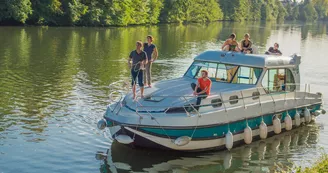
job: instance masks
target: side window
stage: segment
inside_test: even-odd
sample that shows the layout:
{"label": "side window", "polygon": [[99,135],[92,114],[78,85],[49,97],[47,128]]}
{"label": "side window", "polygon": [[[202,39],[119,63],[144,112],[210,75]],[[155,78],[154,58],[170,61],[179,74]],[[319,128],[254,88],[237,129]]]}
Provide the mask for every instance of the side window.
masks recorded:
{"label": "side window", "polygon": [[205,63],[205,65],[201,67],[197,75],[196,76],[197,78],[201,77],[201,71],[203,70],[207,70],[208,72],[208,77],[212,79],[215,79],[216,77],[216,75],[217,63]]}
{"label": "side window", "polygon": [[194,78],[199,68],[197,67],[199,66],[193,65],[192,65],[187,72],[186,75],[187,76],[191,78]]}
{"label": "side window", "polygon": [[237,75],[235,75],[234,80],[233,79],[232,83],[245,84],[256,84],[262,73],[263,69],[258,68],[246,67],[240,67],[238,70]]}
{"label": "side window", "polygon": [[295,91],[296,87],[294,78],[293,74],[290,69],[286,69],[286,90],[289,91]]}
{"label": "side window", "polygon": [[216,81],[221,81],[230,82],[232,78],[236,72],[238,68],[238,66],[222,64],[218,64],[217,74],[216,77]]}
{"label": "side window", "polygon": [[295,89],[295,83],[294,78],[292,72],[288,69],[268,69],[262,81],[262,85],[267,91],[271,93],[273,92],[292,91],[296,90]]}

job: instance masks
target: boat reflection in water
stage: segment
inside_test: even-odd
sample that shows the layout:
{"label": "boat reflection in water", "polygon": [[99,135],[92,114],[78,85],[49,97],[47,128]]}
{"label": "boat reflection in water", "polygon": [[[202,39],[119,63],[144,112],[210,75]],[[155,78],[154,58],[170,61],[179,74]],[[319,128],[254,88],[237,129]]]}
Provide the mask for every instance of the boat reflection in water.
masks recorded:
{"label": "boat reflection in water", "polygon": [[96,158],[99,160],[103,160],[100,170],[101,173],[110,172],[182,172],[265,172],[271,172],[278,169],[285,169],[292,166],[292,163],[288,160],[297,161],[302,160],[301,156],[307,152],[317,151],[316,144],[318,140],[319,124],[310,124],[310,125],[298,128],[272,137],[262,141],[258,141],[248,145],[233,149],[230,151],[195,153],[185,153],[169,151],[142,149],[134,149],[114,142],[109,150],[105,153],[97,153]]}

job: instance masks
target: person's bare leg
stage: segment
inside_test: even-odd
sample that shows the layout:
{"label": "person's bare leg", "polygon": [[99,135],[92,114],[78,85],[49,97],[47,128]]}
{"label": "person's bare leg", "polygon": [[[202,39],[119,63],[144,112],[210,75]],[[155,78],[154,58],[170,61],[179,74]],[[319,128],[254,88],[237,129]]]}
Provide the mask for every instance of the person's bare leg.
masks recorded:
{"label": "person's bare leg", "polygon": [[147,77],[147,68],[148,64],[144,65],[146,66],[146,68],[143,72],[144,85],[147,87],[147,79],[146,81]]}
{"label": "person's bare leg", "polygon": [[144,96],[144,87],[140,87],[141,97],[142,99]]}
{"label": "person's bare leg", "polygon": [[148,66],[146,67],[148,67],[147,70],[147,83],[150,88],[151,86],[151,70],[152,62],[149,62]]}
{"label": "person's bare leg", "polygon": [[132,87],[133,97],[133,99],[136,99],[136,87],[135,83]]}
{"label": "person's bare leg", "polygon": [[225,51],[229,51],[230,47],[231,46],[227,45],[221,50]]}

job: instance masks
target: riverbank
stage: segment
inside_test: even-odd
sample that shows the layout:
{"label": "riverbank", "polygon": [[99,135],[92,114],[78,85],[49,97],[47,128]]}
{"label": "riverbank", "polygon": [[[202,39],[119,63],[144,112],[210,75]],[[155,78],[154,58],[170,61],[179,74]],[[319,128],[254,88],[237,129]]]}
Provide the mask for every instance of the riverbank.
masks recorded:
{"label": "riverbank", "polygon": [[327,154],[323,154],[325,155],[322,155],[312,167],[308,167],[302,170],[301,168],[298,168],[296,172],[297,173],[327,173],[328,171],[328,156]]}
{"label": "riverbank", "polygon": [[[276,173],[328,173],[328,155],[326,154],[324,154],[320,156],[312,166],[303,168],[301,166],[294,168],[288,168],[287,171],[276,171]],[[276,166],[279,167],[276,169],[281,169],[280,166]]]}
{"label": "riverbank", "polygon": [[323,2],[326,0],[306,1],[300,3],[296,2],[285,2],[273,0],[265,0],[261,1],[255,0],[235,0],[232,2],[225,0],[209,0],[204,2],[203,0],[190,0],[172,1],[154,0],[150,1],[140,0],[118,1],[100,1],[92,0],[88,1],[74,0],[64,0],[41,1],[21,0],[19,1],[5,0],[0,5],[0,25],[19,25],[64,26],[117,26],[140,25],[145,25],[163,23],[181,23],[190,22],[203,23],[221,20],[230,21],[260,21],[258,20],[271,21],[298,20],[305,21],[324,20],[328,19],[328,3]]}

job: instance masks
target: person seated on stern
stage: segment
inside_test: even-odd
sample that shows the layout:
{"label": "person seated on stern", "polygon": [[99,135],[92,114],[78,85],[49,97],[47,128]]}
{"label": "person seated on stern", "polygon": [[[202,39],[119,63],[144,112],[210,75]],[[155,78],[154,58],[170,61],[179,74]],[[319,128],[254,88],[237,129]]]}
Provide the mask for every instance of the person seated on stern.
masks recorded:
{"label": "person seated on stern", "polygon": [[197,100],[195,108],[198,112],[199,108],[199,106],[201,102],[201,100],[205,98],[210,95],[210,92],[212,83],[210,79],[209,77],[208,79],[208,71],[206,70],[202,70],[201,73],[201,77],[199,78],[198,79],[197,85],[194,83],[191,84],[191,86],[194,92],[193,93],[196,97],[197,95]]}
{"label": "person seated on stern", "polygon": [[241,52],[246,53],[246,54],[253,53],[252,44],[251,39],[250,41],[250,36],[247,32],[244,36],[244,40],[241,41]]}
{"label": "person seated on stern", "polygon": [[280,44],[276,43],[275,42],[274,47],[270,47],[268,51],[265,52],[265,54],[270,55],[277,55],[281,56],[282,54],[280,50],[279,49],[279,45]]}
{"label": "person seated on stern", "polygon": [[238,42],[236,40],[236,34],[232,33],[229,37],[224,43],[222,46],[222,50],[225,51],[235,51],[240,52],[240,50]]}

